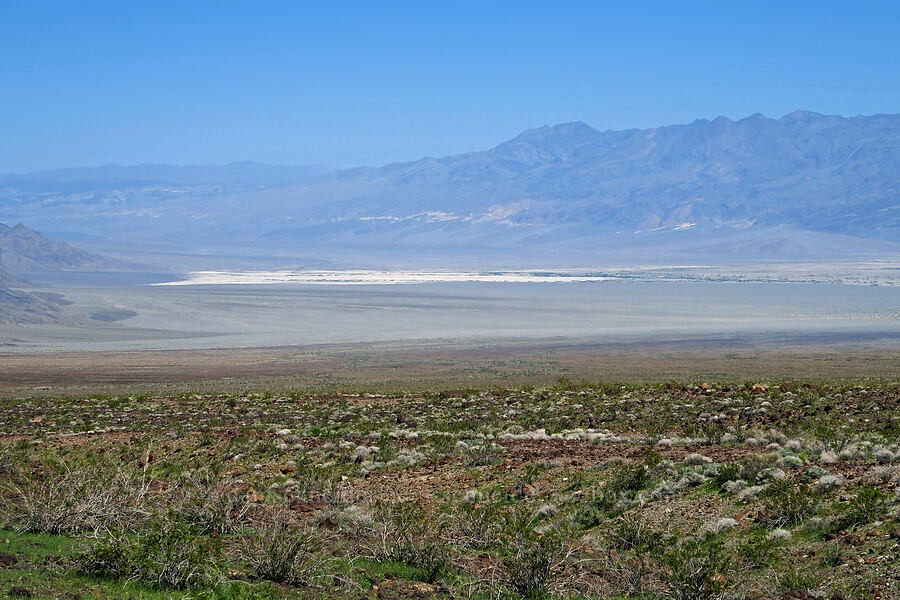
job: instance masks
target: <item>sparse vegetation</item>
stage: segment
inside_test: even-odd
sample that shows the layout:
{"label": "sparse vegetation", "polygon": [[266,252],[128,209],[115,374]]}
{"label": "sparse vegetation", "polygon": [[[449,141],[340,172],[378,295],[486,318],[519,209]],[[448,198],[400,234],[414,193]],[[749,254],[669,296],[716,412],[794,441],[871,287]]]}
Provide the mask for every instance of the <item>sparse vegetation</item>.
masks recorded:
{"label": "sparse vegetation", "polygon": [[799,597],[828,599],[835,589],[848,598],[900,595],[900,566],[895,548],[900,536],[898,387],[779,384],[634,386],[561,383],[557,387],[423,395],[281,396],[270,395],[139,397],[9,401],[0,405],[3,435],[0,445],[0,516],[9,550],[0,549],[0,588],[18,586],[36,598],[62,597],[70,591],[104,597],[163,598],[555,598],[722,599]]}

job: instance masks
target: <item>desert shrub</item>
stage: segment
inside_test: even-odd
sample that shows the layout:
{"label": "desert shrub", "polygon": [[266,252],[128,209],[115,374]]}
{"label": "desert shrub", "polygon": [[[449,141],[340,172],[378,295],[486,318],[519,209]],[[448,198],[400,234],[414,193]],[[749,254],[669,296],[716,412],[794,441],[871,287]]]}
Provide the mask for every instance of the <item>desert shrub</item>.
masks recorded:
{"label": "desert shrub", "polygon": [[844,486],[847,483],[845,479],[839,475],[825,474],[815,481],[813,485],[816,490],[821,493],[826,493],[837,489]]}
{"label": "desert shrub", "polygon": [[794,482],[788,479],[775,480],[761,493],[762,503],[762,512],[758,521],[766,527],[773,528],[797,525],[816,512],[820,504],[807,483],[799,482]]}
{"label": "desert shrub", "polygon": [[724,491],[724,487],[726,483],[737,480],[741,478],[741,466],[736,463],[728,463],[720,466],[711,483],[718,489]]}
{"label": "desert shrub", "polygon": [[144,531],[132,537],[110,532],[98,539],[90,548],[75,555],[74,559],[77,569],[84,574],[95,577],[133,580],[142,582],[155,587],[181,589],[210,585],[220,579],[222,548],[218,539],[202,535],[196,528],[172,518],[154,520]]}
{"label": "desert shrub", "polygon": [[793,535],[790,531],[782,528],[778,528],[771,531],[767,534],[766,539],[773,541],[777,543],[786,542],[792,539]]}
{"label": "desert shrub", "polygon": [[806,592],[815,587],[817,580],[814,574],[795,565],[791,565],[777,573],[776,577],[778,590],[786,595],[792,592]]}
{"label": "desert shrub", "polygon": [[830,475],[828,471],[821,467],[816,465],[813,465],[805,470],[802,475],[802,478],[804,481],[811,482],[824,476]]}
{"label": "desert shrub", "polygon": [[843,554],[841,548],[836,544],[833,543],[822,546],[817,553],[820,563],[825,567],[832,568],[840,565],[843,561]]}
{"label": "desert shrub", "polygon": [[611,547],[618,550],[628,550],[638,552],[649,552],[659,548],[663,540],[663,534],[655,530],[639,517],[626,515],[620,521],[609,533],[609,542]]}
{"label": "desert shrub", "polygon": [[573,524],[583,529],[590,529],[602,523],[605,517],[604,512],[601,507],[596,504],[591,502],[587,502],[580,505],[573,514],[572,519]]}
{"label": "desert shrub", "polygon": [[454,542],[458,545],[465,548],[484,548],[494,543],[502,528],[502,522],[498,517],[494,508],[488,505],[472,505],[462,504],[451,514],[449,532],[453,537]]}
{"label": "desert shrub", "polygon": [[183,478],[180,484],[172,493],[169,505],[181,521],[195,527],[203,534],[227,534],[239,530],[247,521],[252,507],[247,493],[229,488],[209,473],[202,473]]}
{"label": "desert shrub", "polygon": [[61,464],[58,471],[37,479],[27,479],[18,484],[7,485],[3,498],[4,519],[19,531],[37,533],[60,534],[76,534],[96,531],[107,528],[130,529],[148,516],[146,503],[148,485],[143,473],[136,474],[117,469],[98,468],[79,470],[70,470]]}
{"label": "desert shrub", "polygon": [[779,457],[776,453],[766,453],[764,454],[752,454],[739,461],[740,469],[740,477],[748,481],[757,481],[761,473],[767,469],[775,467],[778,463]]}
{"label": "desert shrub", "polygon": [[500,580],[504,587],[519,596],[530,600],[548,598],[556,587],[562,582],[558,569],[568,555],[562,535],[557,532],[541,535],[533,532],[517,534],[507,541],[504,554],[500,562]]}
{"label": "desert shrub", "polygon": [[[341,483],[340,474],[330,469],[307,463],[297,463],[297,470],[293,475],[296,482],[292,491],[292,498],[305,502],[318,501],[325,501],[334,506],[340,506],[344,504],[344,489]],[[379,453],[379,461],[383,459]]]}
{"label": "desert shrub", "polygon": [[447,523],[442,519],[428,519],[413,503],[404,503],[393,506],[382,506],[377,510],[373,524],[373,540],[368,549],[371,557],[379,561],[404,563],[423,572],[423,580],[428,583],[432,583],[442,578],[450,569],[449,549],[441,536]]}
{"label": "desert shrub", "polygon": [[721,489],[722,492],[728,494],[735,494],[739,493],[748,488],[748,484],[745,480],[741,479],[736,479],[729,481],[725,482]]}
{"label": "desert shrub", "polygon": [[388,435],[384,435],[378,439],[377,445],[379,449],[378,454],[378,460],[381,462],[389,462],[393,460],[397,457],[398,452],[397,448],[392,439]]}
{"label": "desert shrub", "polygon": [[762,568],[770,565],[779,557],[781,552],[779,545],[776,540],[767,537],[763,538],[754,538],[738,545],[735,553],[740,559],[741,563],[745,568],[753,570]]}
{"label": "desert shrub", "polygon": [[653,483],[655,476],[655,467],[661,462],[661,458],[658,453],[652,452],[647,454],[641,462],[637,462],[626,464],[618,468],[607,484],[606,489],[612,492],[636,492],[647,488]]}
{"label": "desert shrub", "polygon": [[842,529],[870,523],[881,517],[887,509],[888,503],[888,495],[875,486],[863,486],[841,514],[838,520],[838,527]]}
{"label": "desert shrub", "polygon": [[843,425],[834,422],[822,420],[815,424],[812,429],[812,432],[824,451],[839,453],[848,447],[853,440],[854,434],[851,429]]}
{"label": "desert shrub", "polygon": [[604,559],[603,563],[608,575],[614,583],[617,593],[626,598],[653,598],[649,594],[655,580],[655,575],[658,571],[658,564],[651,558],[645,555],[634,555],[623,553],[610,553]]}
{"label": "desert shrub", "polygon": [[240,544],[240,557],[257,578],[294,585],[307,585],[323,575],[325,561],[322,553],[322,535],[319,531],[292,526],[282,520],[278,520],[270,526],[249,535],[242,536]]}
{"label": "desert shrub", "polygon": [[727,553],[723,552],[722,543],[712,540],[702,540],[691,538],[679,544],[672,544],[665,548],[657,551],[660,562],[665,566],[664,575],[667,585],[665,596],[674,600],[709,600],[721,596],[729,586],[728,572],[730,568],[730,560]]}
{"label": "desert shrub", "polygon": [[470,446],[466,453],[465,464],[472,467],[491,465],[500,463],[505,449],[503,446],[492,444],[482,444]]}

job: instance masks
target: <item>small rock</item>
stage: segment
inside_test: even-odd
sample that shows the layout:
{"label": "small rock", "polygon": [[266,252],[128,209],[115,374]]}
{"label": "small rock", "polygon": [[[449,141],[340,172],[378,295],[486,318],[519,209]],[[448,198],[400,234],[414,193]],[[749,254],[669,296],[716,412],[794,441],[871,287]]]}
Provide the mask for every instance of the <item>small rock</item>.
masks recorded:
{"label": "small rock", "polygon": [[33,595],[30,590],[21,586],[12,586],[7,594],[11,597],[27,598],[31,598]]}

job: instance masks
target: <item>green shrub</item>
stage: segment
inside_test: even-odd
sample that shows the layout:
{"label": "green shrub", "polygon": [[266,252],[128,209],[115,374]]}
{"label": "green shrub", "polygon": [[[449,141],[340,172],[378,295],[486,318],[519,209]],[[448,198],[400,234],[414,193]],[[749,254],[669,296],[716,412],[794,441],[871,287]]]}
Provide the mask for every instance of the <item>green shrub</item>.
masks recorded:
{"label": "green shrub", "polygon": [[440,537],[446,525],[443,520],[428,519],[413,503],[406,503],[394,506],[382,506],[377,513],[374,523],[374,542],[370,547],[370,553],[375,560],[404,563],[423,572],[423,581],[433,583],[443,577],[450,569],[448,547]]}
{"label": "green shrub", "polygon": [[605,517],[602,507],[590,502],[579,505],[572,517],[573,524],[583,529],[590,529],[602,523]]}
{"label": "green shrub", "polygon": [[646,454],[642,461],[624,465],[617,470],[607,484],[606,489],[612,492],[636,492],[645,489],[651,485],[655,478],[655,467],[660,463],[661,459],[660,455],[654,451]]}
{"label": "green shrub", "polygon": [[87,575],[95,577],[141,581],[154,587],[181,589],[211,585],[218,581],[221,570],[222,549],[220,540],[201,535],[196,528],[174,519],[163,519],[152,522],[145,531],[132,538],[110,533],[101,538],[89,549],[75,555],[75,563],[78,570]]}
{"label": "green shrub", "polygon": [[740,559],[742,564],[747,568],[753,570],[762,568],[770,565],[780,556],[781,552],[780,547],[776,540],[769,538],[754,538],[736,546],[736,554]]}
{"label": "green shrub", "polygon": [[179,520],[196,528],[200,533],[218,535],[232,533],[242,527],[246,522],[252,507],[246,492],[232,490],[210,472],[206,471],[198,475],[183,478],[179,487],[173,494],[171,505]]}
{"label": "green shrub", "polygon": [[691,538],[681,543],[672,545],[658,552],[660,562],[665,566],[664,575],[667,585],[665,596],[674,600],[709,600],[719,597],[731,584],[728,578],[731,561],[723,550],[721,542],[709,540],[700,540]]}
{"label": "green shrub", "polygon": [[793,592],[806,592],[816,586],[817,579],[813,573],[804,570],[794,565],[792,565],[777,573],[777,583],[779,591],[786,594]]}
{"label": "green shrub", "polygon": [[398,453],[397,448],[392,439],[387,435],[382,435],[378,440],[377,445],[379,449],[378,454],[378,461],[385,463],[389,462],[397,457]]}
{"label": "green shrub", "polygon": [[818,510],[819,502],[807,483],[801,482],[797,483],[787,479],[773,481],[761,494],[761,506],[763,510],[759,519],[760,523],[767,527],[773,528],[798,525]]}
{"label": "green shrub", "polygon": [[636,552],[651,552],[659,549],[663,542],[663,534],[653,529],[638,517],[624,516],[617,526],[611,530],[609,535],[611,547],[620,550],[628,550]]}
{"label": "green shrub", "polygon": [[252,573],[258,578],[280,583],[287,583],[293,585],[308,585],[323,574],[325,559],[322,553],[321,535],[317,530],[302,529],[278,520],[270,527],[241,538],[240,555]]}
{"label": "green shrub", "polygon": [[736,463],[728,463],[720,466],[716,474],[713,478],[712,483],[717,489],[722,490],[725,484],[730,481],[734,481],[741,478],[741,466]]}
{"label": "green shrub", "polygon": [[739,461],[740,471],[740,478],[744,479],[751,482],[757,481],[761,472],[767,469],[772,468],[777,466],[779,455],[775,453],[766,453],[762,454],[752,454]]}
{"label": "green shrub", "polygon": [[861,488],[842,513],[838,521],[838,528],[843,529],[858,525],[868,524],[878,519],[883,515],[887,508],[888,495],[875,486],[866,486]]}
{"label": "green shrub", "polygon": [[566,552],[563,537],[556,533],[543,535],[533,534],[527,535],[518,535],[509,541],[506,548],[507,553],[501,559],[501,580],[504,586],[522,598],[536,600],[550,597],[557,579],[556,569],[566,556]]}
{"label": "green shrub", "polygon": [[502,523],[494,508],[489,505],[483,505],[471,506],[463,504],[455,512],[451,521],[454,533],[455,543],[464,548],[484,548],[494,543],[502,528]]}

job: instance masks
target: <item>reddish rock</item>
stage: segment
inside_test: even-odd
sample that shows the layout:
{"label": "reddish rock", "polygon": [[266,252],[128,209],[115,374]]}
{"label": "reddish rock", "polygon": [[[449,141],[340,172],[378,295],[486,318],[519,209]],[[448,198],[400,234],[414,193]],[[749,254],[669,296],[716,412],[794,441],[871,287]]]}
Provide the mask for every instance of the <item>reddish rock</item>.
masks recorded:
{"label": "reddish rock", "polygon": [[309,502],[305,502],[298,500],[293,500],[289,506],[290,509],[302,512],[312,512],[317,510],[321,510],[328,507],[330,503],[323,500],[314,500]]}

